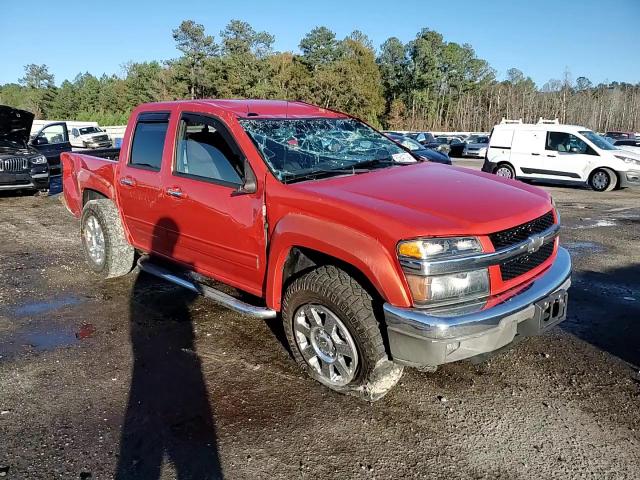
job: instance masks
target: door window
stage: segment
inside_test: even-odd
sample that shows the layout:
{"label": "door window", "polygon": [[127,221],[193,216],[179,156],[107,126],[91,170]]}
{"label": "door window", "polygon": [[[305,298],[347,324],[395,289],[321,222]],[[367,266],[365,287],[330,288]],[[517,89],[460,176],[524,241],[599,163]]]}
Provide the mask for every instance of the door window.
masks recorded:
{"label": "door window", "polygon": [[141,119],[137,123],[134,134],[129,164],[134,167],[159,171],[162,161],[162,156],[168,123],[168,119],[159,121],[153,120],[148,121]]}
{"label": "door window", "polygon": [[55,124],[46,127],[42,129],[38,136],[36,140],[36,144],[40,145],[51,144],[59,144],[64,143],[68,141],[67,136],[66,130],[62,124]]}
{"label": "door window", "polygon": [[595,154],[595,152],[582,140],[576,136],[565,132],[548,132],[547,135],[546,146],[546,150],[556,151],[563,153],[586,154]]}
{"label": "door window", "polygon": [[178,138],[175,171],[178,175],[187,176],[231,186],[237,186],[242,184],[242,162],[237,148],[231,141],[228,134],[220,122],[214,119],[193,115],[185,114],[181,120]]}

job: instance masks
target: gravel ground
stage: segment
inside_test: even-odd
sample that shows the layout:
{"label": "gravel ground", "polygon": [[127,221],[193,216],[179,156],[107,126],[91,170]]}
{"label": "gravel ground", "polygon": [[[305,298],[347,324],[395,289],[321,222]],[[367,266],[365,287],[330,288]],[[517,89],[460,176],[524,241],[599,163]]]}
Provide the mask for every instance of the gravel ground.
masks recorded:
{"label": "gravel ground", "polygon": [[[572,252],[575,268],[568,320],[541,337],[529,339],[484,363],[459,362],[427,374],[409,369],[395,389],[378,403],[368,404],[332,392],[311,381],[297,369],[282,344],[279,324],[246,318],[137,272],[113,281],[98,281],[83,264],[77,223],[54,197],[1,195],[0,206],[0,477],[12,479],[91,478],[225,478],[232,479],[281,478],[507,478],[640,478],[640,191],[627,190],[601,194],[578,188],[543,187],[552,192],[563,217],[562,241]],[[455,161],[478,169],[476,161]]]}

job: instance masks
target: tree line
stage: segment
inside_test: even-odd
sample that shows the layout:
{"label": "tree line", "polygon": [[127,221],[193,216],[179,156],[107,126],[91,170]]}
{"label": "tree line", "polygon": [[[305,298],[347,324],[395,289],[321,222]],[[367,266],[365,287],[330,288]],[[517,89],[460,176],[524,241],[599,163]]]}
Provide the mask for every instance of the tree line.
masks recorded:
{"label": "tree line", "polygon": [[256,98],[300,100],[347,112],[380,127],[393,129],[428,130],[487,131],[503,117],[534,122],[540,117],[557,118],[563,123],[580,124],[596,130],[640,130],[640,85],[614,82],[594,85],[584,76],[574,81],[568,71],[559,79],[553,79],[539,87],[519,69],[509,69],[505,80],[500,81],[487,61],[478,57],[471,45],[445,41],[438,32],[425,28],[406,44],[392,36],[377,49],[365,34],[357,30],[341,40],[327,27],[316,27],[301,39],[298,53],[274,51],[275,38],[270,33],[256,30],[246,22],[233,19],[216,38],[206,32],[204,26],[186,19],[172,33],[180,57],[171,60],[126,63],[122,74],[97,77],[87,72],[56,85],[47,65],[26,65],[23,77],[16,83],[0,85],[0,103],[33,111],[38,118],[89,120],[105,125],[125,124],[132,108],[141,103],[189,98]]}

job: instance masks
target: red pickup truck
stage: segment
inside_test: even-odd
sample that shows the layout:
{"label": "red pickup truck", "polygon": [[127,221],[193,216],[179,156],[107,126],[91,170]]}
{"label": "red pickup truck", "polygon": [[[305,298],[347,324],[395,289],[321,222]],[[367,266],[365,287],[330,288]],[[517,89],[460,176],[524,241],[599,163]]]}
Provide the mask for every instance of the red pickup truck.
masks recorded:
{"label": "red pickup truck", "polygon": [[[261,318],[281,317],[294,358],[310,376],[332,389],[372,400],[380,398],[399,380],[404,365],[433,370],[439,365],[488,353],[509,345],[516,336],[535,335],[564,319],[571,271],[570,256],[558,243],[559,217],[549,194],[533,186],[471,170],[421,161],[407,150],[364,123],[348,115],[299,102],[244,100],[196,100],[142,105],[133,110],[117,160],[72,153],[62,154],[64,198],[67,208],[81,220],[81,235],[88,263],[95,272],[107,278],[125,275],[133,269],[136,257],[138,268],[204,295],[235,310]],[[246,296],[224,293],[209,280],[230,286],[257,299],[251,303]]]}

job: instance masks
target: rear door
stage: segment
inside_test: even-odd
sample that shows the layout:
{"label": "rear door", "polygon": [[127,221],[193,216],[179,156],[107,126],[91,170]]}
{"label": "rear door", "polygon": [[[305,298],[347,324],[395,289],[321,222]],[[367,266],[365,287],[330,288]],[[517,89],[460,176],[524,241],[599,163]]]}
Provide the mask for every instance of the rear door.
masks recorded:
{"label": "rear door", "polygon": [[164,212],[173,212],[167,229],[168,243],[173,246],[172,256],[183,263],[190,265],[198,272],[257,295],[262,293],[264,277],[266,270],[266,240],[263,207],[264,203],[260,185],[255,193],[237,195],[237,191],[244,181],[244,155],[223,122],[217,118],[202,114],[185,112],[181,115],[177,130],[172,175],[167,176],[163,207]]}
{"label": "rear door", "polygon": [[544,131],[516,129],[514,132],[511,151],[511,162],[516,169],[517,176],[539,176],[543,167],[544,143]]}
{"label": "rear door", "polygon": [[64,152],[71,151],[71,147],[66,122],[58,122],[47,125],[37,132],[31,141],[30,144],[47,158],[51,176],[61,175],[61,166],[60,155]]}
{"label": "rear door", "polygon": [[161,233],[160,220],[164,218],[161,203],[164,190],[161,175],[163,164],[163,155],[170,159],[171,151],[171,142],[166,142],[170,114],[166,112],[145,112],[138,115],[129,144],[129,151],[125,161],[120,162],[115,181],[118,194],[118,203],[132,239],[133,245],[147,252],[166,252],[165,238]]}

